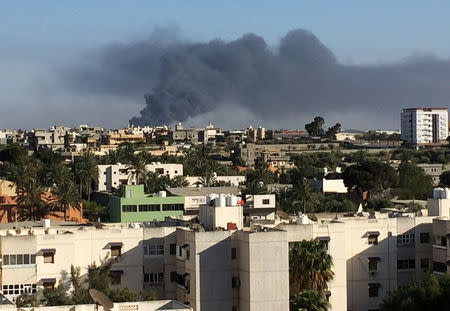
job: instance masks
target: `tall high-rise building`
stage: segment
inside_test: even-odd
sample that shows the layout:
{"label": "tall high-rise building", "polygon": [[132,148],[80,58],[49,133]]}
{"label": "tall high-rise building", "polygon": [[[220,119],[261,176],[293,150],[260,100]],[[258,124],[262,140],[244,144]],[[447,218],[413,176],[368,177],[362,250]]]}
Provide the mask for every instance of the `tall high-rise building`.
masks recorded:
{"label": "tall high-rise building", "polygon": [[445,140],[448,136],[448,112],[447,108],[408,108],[402,110],[401,117],[401,139],[407,143],[414,145],[438,143]]}

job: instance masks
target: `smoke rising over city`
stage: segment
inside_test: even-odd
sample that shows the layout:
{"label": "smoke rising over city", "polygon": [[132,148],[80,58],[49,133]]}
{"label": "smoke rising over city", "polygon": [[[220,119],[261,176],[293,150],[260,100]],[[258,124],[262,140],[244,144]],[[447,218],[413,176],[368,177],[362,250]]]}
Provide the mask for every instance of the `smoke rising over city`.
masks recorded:
{"label": "smoke rising over city", "polygon": [[239,119],[241,113],[246,115],[244,119],[279,121],[279,127],[295,126],[296,119],[301,120],[296,127],[302,127],[302,121],[320,114],[333,121],[339,121],[344,124],[356,118],[365,120],[359,123],[374,128],[386,126],[386,120],[394,116],[397,124],[400,108],[418,106],[446,106],[450,98],[450,61],[428,56],[409,57],[396,63],[369,65],[349,65],[340,63],[331,51],[310,32],[300,29],[288,32],[275,47],[268,46],[264,39],[254,34],[247,34],[233,41],[225,42],[219,39],[204,43],[189,42],[181,39],[172,31],[156,30],[149,40],[105,47],[91,60],[68,69],[64,76],[70,77],[66,86],[73,90],[90,94],[119,96],[123,98],[141,96],[145,107],[130,120],[130,124],[141,125],[170,124],[192,120],[199,120],[204,115],[209,117],[215,113],[221,113],[232,107],[231,118]]}

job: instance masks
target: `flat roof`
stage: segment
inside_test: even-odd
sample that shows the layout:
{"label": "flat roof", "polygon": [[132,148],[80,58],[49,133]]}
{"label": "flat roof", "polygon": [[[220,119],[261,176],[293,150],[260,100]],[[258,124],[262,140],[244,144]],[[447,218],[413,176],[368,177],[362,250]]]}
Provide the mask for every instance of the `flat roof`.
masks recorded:
{"label": "flat roof", "polygon": [[230,194],[239,195],[241,190],[237,187],[177,187],[175,188],[167,188],[167,191],[174,195],[183,196],[205,196],[211,194]]}

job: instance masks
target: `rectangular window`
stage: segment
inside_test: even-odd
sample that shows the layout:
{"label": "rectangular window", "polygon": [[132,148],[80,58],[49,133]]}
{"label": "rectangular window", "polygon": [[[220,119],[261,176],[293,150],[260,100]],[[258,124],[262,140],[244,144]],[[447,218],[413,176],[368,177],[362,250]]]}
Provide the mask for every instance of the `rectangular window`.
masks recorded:
{"label": "rectangular window", "polygon": [[123,205],[122,208],[122,212],[137,212],[137,205]]}
{"label": "rectangular window", "polygon": [[164,211],[183,211],[184,209],[184,204],[163,204],[162,209]]}
{"label": "rectangular window", "polygon": [[163,283],[164,281],[164,273],[160,272],[162,273],[144,273],[144,282],[147,283],[154,284]]}
{"label": "rectangular window", "polygon": [[30,258],[31,259],[30,262],[31,264],[35,264],[35,261],[36,255],[31,255]]}
{"label": "rectangular window", "polygon": [[121,256],[121,252],[122,246],[119,246],[115,245],[110,247],[111,252],[111,256],[114,257]]}
{"label": "rectangular window", "polygon": [[433,264],[433,271],[437,272],[446,273],[447,271],[447,267],[446,263],[443,263],[434,261]]}
{"label": "rectangular window", "polygon": [[378,297],[379,295],[379,290],[380,284],[378,283],[369,283],[369,297]]}
{"label": "rectangular window", "polygon": [[121,283],[121,279],[123,272],[124,271],[110,271],[110,274],[109,274],[111,285],[120,285]]}
{"label": "rectangular window", "polygon": [[237,249],[235,248],[231,248],[231,259],[233,260],[237,259]]}
{"label": "rectangular window", "polygon": [[171,271],[170,274],[170,282],[177,282],[177,275],[176,271]]}
{"label": "rectangular window", "polygon": [[447,238],[444,236],[442,236],[441,239],[441,244],[439,245],[443,246],[447,246]]}
{"label": "rectangular window", "polygon": [[161,209],[160,205],[158,204],[148,204],[144,205],[139,205],[139,212],[149,212],[160,211]]}
{"label": "rectangular window", "polygon": [[169,247],[170,247],[170,255],[176,255],[176,244],[172,243],[171,243]]}
{"label": "rectangular window", "polygon": [[54,290],[55,284],[55,282],[51,281],[53,282],[43,282],[44,291],[45,290]]}
{"label": "rectangular window", "polygon": [[9,265],[9,260],[10,256],[8,255],[3,255],[3,259],[2,262],[3,260],[3,265]]}
{"label": "rectangular window", "polygon": [[189,260],[190,258],[190,250],[186,250],[186,259]]}
{"label": "rectangular window", "polygon": [[23,262],[23,264],[27,265],[25,264],[30,264],[30,255],[26,254],[24,254],[23,257],[24,261]]}
{"label": "rectangular window", "polygon": [[368,244],[371,245],[377,245],[378,243],[378,236],[369,236],[368,239]]}
{"label": "rectangular window", "polygon": [[16,258],[17,262],[17,265],[23,265],[23,259],[24,255],[23,254],[19,254],[18,256],[17,254],[17,260]]}
{"label": "rectangular window", "polygon": [[402,260],[397,260],[397,269],[400,270],[404,270],[415,269],[415,259],[400,259]]}
{"label": "rectangular window", "polygon": [[420,263],[421,270],[422,269],[429,269],[429,259],[427,258],[421,258]]}
{"label": "rectangular window", "polygon": [[372,272],[377,271],[378,261],[381,260],[377,257],[371,257],[373,258],[369,258],[368,263],[368,268],[370,272]]}
{"label": "rectangular window", "polygon": [[267,205],[270,204],[270,200],[268,199],[263,199],[262,202],[263,205]]}
{"label": "rectangular window", "polygon": [[43,255],[44,263],[54,263],[54,253],[46,253],[44,254]]}
{"label": "rectangular window", "polygon": [[421,244],[430,243],[430,233],[428,232],[421,232],[420,235],[420,242]]}
{"label": "rectangular window", "polygon": [[398,246],[405,245],[410,245],[415,244],[415,234],[413,233],[410,233],[406,234],[402,234],[397,236],[397,244]]}
{"label": "rectangular window", "polygon": [[164,255],[164,245],[162,244],[157,245],[155,244],[151,244],[147,245],[144,245],[144,254],[152,256],[163,255]]}
{"label": "rectangular window", "polygon": [[17,255],[10,255],[10,265],[15,265],[17,264],[16,257],[17,259]]}

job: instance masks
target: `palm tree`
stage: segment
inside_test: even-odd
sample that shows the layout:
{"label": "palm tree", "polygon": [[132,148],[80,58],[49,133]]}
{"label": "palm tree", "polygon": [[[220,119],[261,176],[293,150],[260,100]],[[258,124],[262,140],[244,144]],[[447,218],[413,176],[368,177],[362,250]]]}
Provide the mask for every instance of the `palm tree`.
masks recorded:
{"label": "palm tree", "polygon": [[266,194],[268,191],[266,186],[261,182],[254,180],[253,181],[247,182],[245,183],[245,187],[242,192],[243,195],[249,195]]}
{"label": "palm tree", "polygon": [[254,170],[255,179],[260,182],[262,182],[266,185],[272,183],[274,179],[274,174],[268,169],[268,165],[264,164],[260,164],[256,166]]}
{"label": "palm tree", "polygon": [[55,165],[51,165],[47,175],[46,178],[46,184],[51,185],[53,185],[57,187],[68,182],[72,182],[72,178],[70,170],[64,165],[61,163],[59,163]]}
{"label": "palm tree", "polygon": [[144,189],[145,193],[154,193],[163,190],[168,186],[169,182],[169,181],[168,177],[164,175],[160,175],[155,172],[147,171],[143,174],[142,179],[142,184],[144,185]]}
{"label": "palm tree", "polygon": [[146,166],[147,164],[144,158],[144,157],[139,154],[133,156],[130,160],[131,160],[131,164],[127,165],[127,170],[132,173],[131,174],[135,176],[137,185],[138,184],[140,184],[141,179],[142,175],[146,172]]}
{"label": "palm tree", "polygon": [[203,176],[199,178],[199,180],[194,184],[199,185],[206,187],[211,187],[215,185],[216,181],[216,177],[215,173],[211,170],[206,170]]}
{"label": "palm tree", "polygon": [[317,240],[303,241],[295,243],[289,252],[290,291],[292,296],[305,289],[318,291],[318,292],[323,293],[327,288],[327,282],[331,281],[334,277],[334,273],[331,269],[333,264],[332,258],[328,253],[325,244]]}
{"label": "palm tree", "polygon": [[91,153],[87,152],[80,157],[74,164],[74,170],[78,179],[80,188],[80,194],[81,196],[83,186],[85,188],[85,192],[87,195],[89,201],[90,201],[91,185],[93,181],[97,180],[99,175],[99,171],[97,163],[95,157]]}
{"label": "palm tree", "polygon": [[109,150],[107,155],[104,157],[106,164],[116,164],[121,162],[123,158],[121,153],[120,150]]}
{"label": "palm tree", "polygon": [[313,207],[320,202],[315,191],[310,184],[306,178],[304,178],[294,186],[293,195],[294,197],[293,206],[300,205],[301,211],[302,209],[305,214],[308,206],[308,210]]}
{"label": "palm tree", "polygon": [[172,187],[187,187],[189,184],[185,177],[183,176],[176,176],[169,181],[169,186]]}
{"label": "palm tree", "polygon": [[330,305],[325,296],[325,295],[313,290],[304,290],[291,297],[290,302],[290,310],[295,310],[295,311],[299,310],[316,311],[327,311]]}
{"label": "palm tree", "polygon": [[78,192],[74,183],[71,180],[70,182],[64,183],[53,190],[53,193],[56,197],[56,201],[52,202],[53,208],[59,211],[63,211],[64,215],[64,220],[67,220],[67,210],[71,207],[76,208],[74,209],[81,210],[81,200]]}
{"label": "palm tree", "polygon": [[19,220],[38,220],[43,217],[48,213],[49,205],[44,198],[45,194],[45,188],[42,187],[39,182],[36,178],[31,177],[17,186],[18,195],[17,200],[17,205],[20,218]]}

